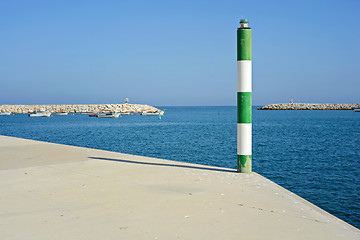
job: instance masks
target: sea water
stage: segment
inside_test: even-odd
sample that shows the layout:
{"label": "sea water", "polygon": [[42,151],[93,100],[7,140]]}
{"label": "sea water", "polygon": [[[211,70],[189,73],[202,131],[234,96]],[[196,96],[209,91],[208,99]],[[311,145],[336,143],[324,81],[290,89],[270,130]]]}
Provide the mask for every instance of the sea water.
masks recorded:
{"label": "sea water", "polygon": [[[360,228],[360,114],[352,111],[258,111],[253,107],[253,170],[349,223]],[[0,134],[17,137],[126,153],[236,169],[236,107],[158,107],[166,110],[162,120],[157,116],[126,115],[119,118],[94,118],[79,114],[46,118],[31,118],[24,114],[0,117]]]}

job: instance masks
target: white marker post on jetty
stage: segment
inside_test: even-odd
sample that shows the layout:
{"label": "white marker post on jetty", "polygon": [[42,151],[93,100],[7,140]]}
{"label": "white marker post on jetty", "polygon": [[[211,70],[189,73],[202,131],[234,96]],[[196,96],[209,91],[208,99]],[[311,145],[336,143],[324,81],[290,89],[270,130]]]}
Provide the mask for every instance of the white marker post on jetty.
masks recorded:
{"label": "white marker post on jetty", "polygon": [[252,72],[251,49],[251,29],[248,25],[248,19],[241,19],[240,23],[241,27],[237,29],[237,67],[238,77],[237,100],[237,167],[237,172],[248,173],[252,172],[252,119],[251,115],[252,95]]}

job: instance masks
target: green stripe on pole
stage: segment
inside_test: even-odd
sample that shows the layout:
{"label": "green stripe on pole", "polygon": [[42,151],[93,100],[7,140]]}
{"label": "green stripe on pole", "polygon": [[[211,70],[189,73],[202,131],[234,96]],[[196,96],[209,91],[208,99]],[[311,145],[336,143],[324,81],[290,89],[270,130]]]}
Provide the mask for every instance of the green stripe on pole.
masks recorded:
{"label": "green stripe on pole", "polygon": [[252,170],[252,155],[237,155],[237,162],[238,172],[251,172]]}
{"label": "green stripe on pole", "polygon": [[237,59],[238,61],[243,60],[251,60],[251,29],[240,29],[240,27],[237,31]]}
{"label": "green stripe on pole", "polygon": [[251,123],[251,113],[252,115],[251,108],[251,103],[252,93],[250,92],[238,92],[237,95],[237,104],[238,108],[237,115],[237,123]]}

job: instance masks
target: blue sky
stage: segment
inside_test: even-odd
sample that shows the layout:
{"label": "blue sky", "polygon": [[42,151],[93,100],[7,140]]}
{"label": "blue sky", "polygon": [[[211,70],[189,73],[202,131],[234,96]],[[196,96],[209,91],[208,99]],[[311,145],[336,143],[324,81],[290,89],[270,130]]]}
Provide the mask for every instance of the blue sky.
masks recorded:
{"label": "blue sky", "polygon": [[293,98],[295,102],[313,102],[360,103],[360,30],[360,0],[328,1],[173,1],[77,1],[55,0],[33,1],[1,0],[0,5],[0,104],[122,103],[127,96],[131,103],[141,103],[159,106],[168,105],[182,106],[193,105],[236,105],[236,29],[241,18],[248,18],[253,31],[253,105],[288,102]]}

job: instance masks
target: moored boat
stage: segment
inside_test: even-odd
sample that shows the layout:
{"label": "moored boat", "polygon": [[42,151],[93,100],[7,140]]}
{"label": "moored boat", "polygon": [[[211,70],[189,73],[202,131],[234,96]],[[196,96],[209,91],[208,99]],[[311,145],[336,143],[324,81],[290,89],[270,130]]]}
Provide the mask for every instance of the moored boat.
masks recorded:
{"label": "moored boat", "polygon": [[0,112],[0,116],[7,116],[11,115],[11,112]]}
{"label": "moored boat", "polygon": [[159,111],[157,112],[142,112],[141,115],[148,115],[151,116],[149,115],[156,116],[161,115],[161,117],[164,113],[164,111]]}
{"label": "moored boat", "polygon": [[360,108],[358,109],[354,109],[355,112],[360,112]]}
{"label": "moored boat", "polygon": [[45,111],[44,109],[40,109],[39,111],[32,113],[29,114],[30,117],[49,117],[51,116],[51,112]]}
{"label": "moored boat", "polygon": [[60,116],[67,115],[69,114],[66,112],[59,112],[55,114],[58,115],[62,115]]}
{"label": "moored boat", "polygon": [[107,113],[101,113],[97,114],[97,117],[102,118],[117,118],[121,115],[120,114],[119,112],[109,112]]}
{"label": "moored boat", "polygon": [[84,114],[88,114],[86,115],[90,114],[93,114],[94,112],[95,111],[90,111],[86,109],[83,109],[81,110],[77,113]]}

